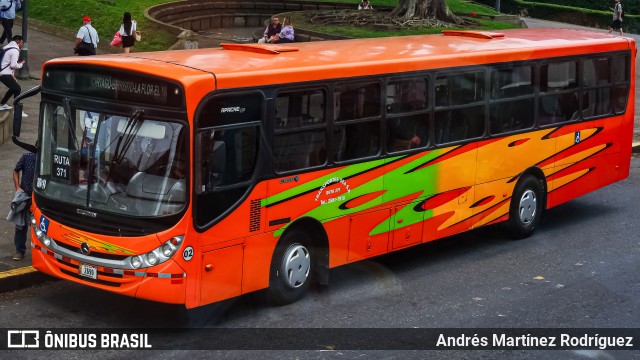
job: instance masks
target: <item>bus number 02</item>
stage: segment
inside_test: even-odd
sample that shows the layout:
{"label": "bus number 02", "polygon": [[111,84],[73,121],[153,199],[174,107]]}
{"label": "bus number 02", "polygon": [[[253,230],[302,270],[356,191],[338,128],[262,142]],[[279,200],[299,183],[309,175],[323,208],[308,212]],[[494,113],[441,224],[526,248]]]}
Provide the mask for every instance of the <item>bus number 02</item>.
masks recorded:
{"label": "bus number 02", "polygon": [[190,246],[189,246],[183,250],[183,258],[185,261],[189,261],[193,258],[194,252],[193,248]]}

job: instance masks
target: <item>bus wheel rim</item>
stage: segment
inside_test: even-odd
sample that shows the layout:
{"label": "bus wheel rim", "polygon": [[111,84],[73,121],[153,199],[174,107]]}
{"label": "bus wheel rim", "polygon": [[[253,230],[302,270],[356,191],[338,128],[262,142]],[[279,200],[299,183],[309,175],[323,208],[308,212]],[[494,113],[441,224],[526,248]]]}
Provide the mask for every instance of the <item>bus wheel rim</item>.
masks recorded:
{"label": "bus wheel rim", "polygon": [[283,260],[283,267],[286,284],[292,288],[297,288],[303,285],[308,278],[311,266],[310,255],[308,249],[299,244],[294,244],[286,250]]}
{"label": "bus wheel rim", "polygon": [[519,217],[523,224],[528,225],[535,219],[537,207],[537,200],[535,192],[531,190],[526,190],[523,194],[520,200],[519,207]]}

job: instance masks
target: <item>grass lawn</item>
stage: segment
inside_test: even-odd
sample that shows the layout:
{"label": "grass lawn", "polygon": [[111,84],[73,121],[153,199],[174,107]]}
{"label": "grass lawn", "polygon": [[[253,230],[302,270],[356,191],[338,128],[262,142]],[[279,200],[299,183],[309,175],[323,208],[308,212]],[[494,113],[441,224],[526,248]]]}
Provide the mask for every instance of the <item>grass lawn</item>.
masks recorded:
{"label": "grass lawn", "polygon": [[[134,46],[135,51],[146,51],[165,50],[177,40],[171,35],[148,20],[144,16],[144,9],[157,4],[172,2],[171,0],[51,0],[42,1],[29,0],[29,17],[47,23],[76,31],[82,24],[82,16],[89,15],[92,19],[92,25],[97,29],[102,44],[110,42],[114,34],[119,28],[124,11],[128,11],[132,14],[132,18],[138,22],[138,27],[143,36],[143,40]],[[372,31],[348,27],[333,27],[332,32],[345,36],[358,37],[370,37],[440,32],[440,29],[410,29],[390,32],[380,31]],[[463,0],[446,0],[451,11],[458,13],[497,14],[494,10],[488,7]],[[484,29],[499,29],[508,27],[507,24],[488,21],[482,21]],[[397,5],[397,0],[372,0],[372,6],[393,6]],[[353,3],[355,9],[360,0],[327,0],[327,2]]]}

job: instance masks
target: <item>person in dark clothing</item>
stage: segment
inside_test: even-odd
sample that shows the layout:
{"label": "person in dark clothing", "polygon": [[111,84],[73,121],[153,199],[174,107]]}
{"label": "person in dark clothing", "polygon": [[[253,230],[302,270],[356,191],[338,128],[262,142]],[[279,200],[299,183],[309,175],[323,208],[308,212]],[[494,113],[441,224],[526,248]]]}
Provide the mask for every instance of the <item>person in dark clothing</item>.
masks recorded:
{"label": "person in dark clothing", "polygon": [[[20,192],[24,192],[23,196],[28,197],[26,198],[23,210],[23,219],[28,219],[29,210],[31,205],[31,197],[33,189],[33,181],[35,169],[36,157],[36,153],[29,152],[22,155],[15,167],[13,173],[13,178],[16,191],[16,198],[18,198]],[[22,260],[26,251],[26,243],[29,226],[28,221],[23,221],[22,224],[16,223],[14,238],[14,243],[16,250],[13,260],[18,261]]]}

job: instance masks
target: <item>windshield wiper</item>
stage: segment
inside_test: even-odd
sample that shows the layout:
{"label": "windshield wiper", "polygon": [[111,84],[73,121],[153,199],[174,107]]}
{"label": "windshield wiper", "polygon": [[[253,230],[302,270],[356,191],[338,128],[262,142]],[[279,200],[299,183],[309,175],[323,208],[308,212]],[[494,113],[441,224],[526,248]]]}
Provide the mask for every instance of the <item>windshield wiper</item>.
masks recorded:
{"label": "windshield wiper", "polygon": [[124,156],[129,148],[133,142],[144,120],[143,115],[144,112],[141,110],[135,110],[129,118],[123,130],[123,134],[118,140],[114,153],[113,158],[113,162],[119,163],[123,160]]}
{"label": "windshield wiper", "polygon": [[145,118],[143,117],[144,111],[140,110],[134,110],[127,121],[122,132],[122,136],[119,136],[112,158],[110,162],[109,171],[105,183],[107,183],[111,177],[114,168],[113,164],[120,164],[124,159],[126,153],[133,142]]}
{"label": "windshield wiper", "polygon": [[69,126],[70,132],[71,137],[76,149],[80,149],[80,145],[77,138],[75,129],[76,125],[75,119],[71,117],[76,114],[71,111],[71,106],[69,98],[63,98],[63,107],[66,119]]}

